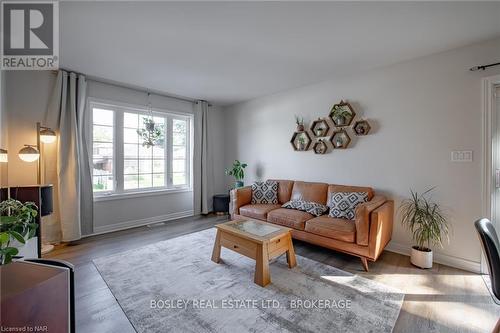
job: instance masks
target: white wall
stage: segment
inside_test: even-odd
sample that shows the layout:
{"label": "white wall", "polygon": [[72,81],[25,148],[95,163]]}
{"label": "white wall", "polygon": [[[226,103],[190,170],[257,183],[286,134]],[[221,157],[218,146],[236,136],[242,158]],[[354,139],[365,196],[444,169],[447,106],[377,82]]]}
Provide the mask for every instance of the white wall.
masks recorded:
{"label": "white wall", "polygon": [[[36,180],[36,164],[23,162],[17,156],[17,152],[23,145],[36,143],[35,125],[37,121],[43,121],[50,94],[55,80],[55,75],[50,72],[34,71],[8,72],[6,79],[6,107],[9,124],[9,180],[11,185],[21,185],[34,184]],[[97,232],[102,232],[184,216],[193,214],[193,192],[182,192],[135,198],[95,202],[93,226],[90,221],[82,221],[82,233],[85,235]],[[138,105],[145,105],[147,96],[144,92],[89,80],[88,85],[88,96],[91,97]],[[223,121],[222,112],[215,106],[210,109],[210,120],[209,125],[211,133],[210,140],[214,150],[214,164],[216,169],[223,169]],[[176,99],[152,95],[151,102],[155,107],[173,111],[193,113],[192,103]],[[221,175],[214,175],[216,192],[224,191],[225,187],[224,180]]]}
{"label": "white wall", "polygon": [[[436,185],[434,198],[446,208],[453,228],[450,243],[441,250],[437,250],[439,256],[464,262],[477,266],[480,260],[480,248],[472,222],[481,215],[481,94],[481,77],[499,74],[499,67],[482,72],[471,72],[467,69],[476,65],[497,62],[500,57],[500,39],[426,57],[351,77],[338,77],[329,81],[296,89],[235,105],[224,110],[226,122],[226,164],[237,158],[249,164],[247,183],[259,179],[276,178],[371,186],[396,201],[397,207],[401,199],[408,196],[410,189],[421,191]],[[289,142],[295,128],[294,114],[302,115],[308,121],[327,116],[332,105],[343,99],[350,101],[358,115],[369,120],[372,125],[372,131],[369,136],[354,139],[350,148],[325,155],[316,155],[312,152],[294,152]],[[408,248],[413,243],[408,233],[396,220],[391,247]],[[470,163],[451,163],[451,150],[474,150],[474,161]]]}

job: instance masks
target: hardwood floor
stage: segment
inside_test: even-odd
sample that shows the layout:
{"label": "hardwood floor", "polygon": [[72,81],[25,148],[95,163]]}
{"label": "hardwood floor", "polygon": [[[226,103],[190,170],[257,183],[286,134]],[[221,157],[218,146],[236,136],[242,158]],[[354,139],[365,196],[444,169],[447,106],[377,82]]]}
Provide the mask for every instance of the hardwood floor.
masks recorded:
{"label": "hardwood floor", "polygon": [[[480,275],[437,264],[430,270],[417,269],[410,264],[408,257],[385,251],[378,261],[370,264],[370,272],[365,272],[358,258],[294,240],[295,250],[297,254],[382,283],[396,287],[406,293],[405,300],[393,332],[491,332],[500,314],[500,306],[494,303]],[[187,218],[164,223],[153,227],[142,227],[86,238],[58,248],[45,257],[67,260],[75,265],[76,295],[76,324],[78,333],[90,333],[135,332],[116,300],[92,263],[93,259],[140,247],[160,241],[209,228],[228,218],[221,216]]]}

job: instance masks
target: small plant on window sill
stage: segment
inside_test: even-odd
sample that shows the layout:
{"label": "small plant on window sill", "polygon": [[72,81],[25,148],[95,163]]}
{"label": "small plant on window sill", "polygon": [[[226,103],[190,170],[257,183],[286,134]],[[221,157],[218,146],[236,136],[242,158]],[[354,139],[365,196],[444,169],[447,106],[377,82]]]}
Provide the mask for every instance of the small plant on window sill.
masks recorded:
{"label": "small plant on window sill", "polygon": [[162,143],[163,141],[163,135],[164,131],[163,124],[156,124],[152,118],[143,118],[144,128],[137,130],[137,134],[142,138],[142,146],[149,148]]}

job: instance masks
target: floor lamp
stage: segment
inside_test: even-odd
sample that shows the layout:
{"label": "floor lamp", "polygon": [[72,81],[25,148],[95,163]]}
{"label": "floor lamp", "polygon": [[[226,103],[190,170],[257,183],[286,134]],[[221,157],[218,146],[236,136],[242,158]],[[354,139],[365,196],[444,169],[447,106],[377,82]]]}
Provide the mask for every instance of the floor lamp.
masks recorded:
{"label": "floor lamp", "polygon": [[[41,165],[43,157],[41,147],[42,143],[47,144],[54,143],[57,137],[55,132],[51,129],[47,127],[41,126],[41,122],[36,122],[36,135],[37,141],[36,145],[27,144],[19,151],[18,155],[20,159],[26,162],[37,162],[37,184],[41,186]],[[54,246],[50,244],[42,244],[42,254],[48,253],[53,250]]]}

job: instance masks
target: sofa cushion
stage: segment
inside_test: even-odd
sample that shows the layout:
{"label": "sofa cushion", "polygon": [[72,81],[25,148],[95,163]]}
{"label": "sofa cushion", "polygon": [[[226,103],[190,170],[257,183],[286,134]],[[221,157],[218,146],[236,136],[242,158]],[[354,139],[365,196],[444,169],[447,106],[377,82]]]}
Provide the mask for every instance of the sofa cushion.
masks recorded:
{"label": "sofa cushion", "polygon": [[249,204],[251,205],[247,205],[240,207],[239,211],[240,215],[266,221],[268,213],[269,212],[275,209],[281,208],[280,207],[280,205],[270,204]]}
{"label": "sofa cushion", "polygon": [[328,211],[328,206],[320,204],[315,202],[311,202],[299,200],[291,200],[282,205],[282,209],[283,208],[293,209],[306,212],[311,214],[315,216],[320,216],[324,214],[324,213]]}
{"label": "sofa cushion", "polygon": [[356,230],[354,221],[350,220],[328,217],[330,216],[320,216],[307,221],[305,225],[305,231],[315,234],[334,239],[342,241],[351,243],[355,242]]}
{"label": "sofa cushion", "polygon": [[281,225],[299,230],[304,230],[306,221],[315,217],[313,215],[306,212],[295,210],[283,208],[279,208],[271,211],[267,215],[267,221],[273,223]]}
{"label": "sofa cushion", "polygon": [[355,218],[355,211],[357,206],[362,203],[368,201],[368,194],[365,192],[332,192],[329,198],[328,205],[330,209],[329,216],[336,218],[342,218],[352,220]]}
{"label": "sofa cushion", "polygon": [[289,201],[291,196],[294,181],[290,180],[273,180],[278,182],[278,203],[283,204]]}
{"label": "sofa cushion", "polygon": [[251,204],[278,204],[278,183],[275,181],[271,181],[269,180],[264,182],[255,182],[252,186],[252,197]]}
{"label": "sofa cushion", "polygon": [[324,183],[317,183],[297,181],[294,183],[290,200],[301,200],[320,203],[321,204],[326,204],[327,196],[328,184]]}

